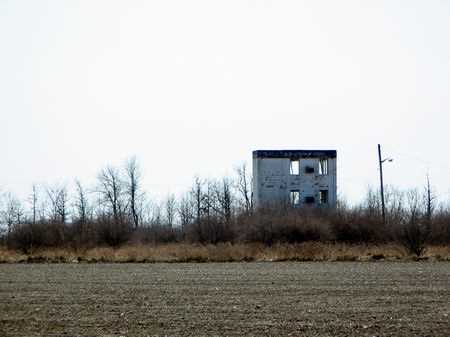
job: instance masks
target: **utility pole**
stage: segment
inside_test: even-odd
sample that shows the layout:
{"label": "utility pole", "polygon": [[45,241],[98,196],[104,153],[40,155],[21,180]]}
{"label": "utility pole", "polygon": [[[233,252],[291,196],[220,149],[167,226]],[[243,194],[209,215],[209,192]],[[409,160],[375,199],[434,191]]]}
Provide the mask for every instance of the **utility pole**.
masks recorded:
{"label": "utility pole", "polygon": [[379,161],[380,181],[381,200],[382,206],[382,214],[383,224],[386,225],[385,203],[384,194],[383,174],[382,164],[386,161],[392,162],[393,160],[392,158],[388,158],[382,159],[381,152],[381,147],[379,143],[378,145],[378,155]]}
{"label": "utility pole", "polygon": [[382,165],[383,163],[381,155],[381,147],[379,143],[378,146],[378,152],[379,162],[380,182],[381,199],[382,207],[382,214],[383,224],[386,225],[385,208],[384,192],[383,175]]}

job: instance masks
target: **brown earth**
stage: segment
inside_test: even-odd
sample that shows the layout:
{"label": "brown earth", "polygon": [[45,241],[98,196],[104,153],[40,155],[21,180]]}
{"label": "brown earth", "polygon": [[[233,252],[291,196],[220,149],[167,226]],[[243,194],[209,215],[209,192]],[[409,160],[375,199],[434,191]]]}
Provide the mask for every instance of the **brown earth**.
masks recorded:
{"label": "brown earth", "polygon": [[302,262],[253,263],[90,264],[0,264],[0,336],[258,336],[450,336],[450,262],[322,262],[318,263]]}

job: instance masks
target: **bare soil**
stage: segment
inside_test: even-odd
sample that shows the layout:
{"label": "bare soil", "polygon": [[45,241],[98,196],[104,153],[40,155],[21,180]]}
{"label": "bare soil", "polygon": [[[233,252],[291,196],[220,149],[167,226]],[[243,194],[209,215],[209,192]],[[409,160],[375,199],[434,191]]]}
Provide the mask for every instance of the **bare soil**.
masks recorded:
{"label": "bare soil", "polygon": [[108,264],[0,264],[0,336],[265,336],[450,336],[450,262],[334,262],[330,263],[288,262],[266,263]]}

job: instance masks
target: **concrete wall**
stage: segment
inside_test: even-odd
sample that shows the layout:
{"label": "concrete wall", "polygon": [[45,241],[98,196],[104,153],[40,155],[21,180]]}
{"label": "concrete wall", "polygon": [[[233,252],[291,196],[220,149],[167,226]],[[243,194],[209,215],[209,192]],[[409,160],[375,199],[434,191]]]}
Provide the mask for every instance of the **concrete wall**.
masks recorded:
{"label": "concrete wall", "polygon": [[[294,190],[300,191],[300,206],[306,205],[305,200],[306,197],[314,197],[314,203],[307,205],[318,207],[335,207],[337,194],[336,171],[336,151],[315,151],[295,150],[293,151],[254,151],[253,156],[253,195],[255,206],[258,207],[273,203],[282,202],[290,202],[290,192]],[[327,158],[328,164],[328,175],[319,175],[319,160]],[[299,175],[291,175],[290,171],[291,159],[299,160]],[[319,196],[320,190],[328,190],[328,205],[320,205],[320,201]],[[313,173],[306,173],[307,167],[315,169]]]}

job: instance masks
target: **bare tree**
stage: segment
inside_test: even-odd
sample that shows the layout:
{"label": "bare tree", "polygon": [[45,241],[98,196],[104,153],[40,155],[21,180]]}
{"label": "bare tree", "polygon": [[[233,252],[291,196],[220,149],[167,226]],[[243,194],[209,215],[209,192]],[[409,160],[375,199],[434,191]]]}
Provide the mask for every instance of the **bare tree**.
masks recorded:
{"label": "bare tree", "polygon": [[74,207],[76,215],[76,219],[75,223],[77,225],[80,243],[84,243],[90,239],[92,239],[91,235],[92,233],[90,223],[91,218],[92,220],[92,208],[88,197],[88,193],[79,180],[77,179],[75,182],[76,190],[76,194],[74,198]]}
{"label": "bare tree", "polygon": [[82,225],[86,224],[87,220],[88,208],[88,201],[87,194],[82,184],[79,180],[75,180],[76,190],[76,197],[75,204],[74,204],[77,214],[78,220]]}
{"label": "bare tree", "polygon": [[196,221],[196,223],[200,223],[201,217],[204,209],[204,205],[205,197],[203,190],[203,184],[202,180],[198,177],[196,177],[194,181],[194,185],[191,190],[191,195],[194,205]]}
{"label": "bare tree", "polygon": [[188,193],[181,198],[177,209],[179,216],[180,222],[184,233],[185,227],[193,223],[195,217],[194,214],[194,204],[192,199]]}
{"label": "bare tree", "polygon": [[98,178],[99,187],[98,188],[98,192],[100,195],[100,202],[104,204],[112,213],[113,219],[116,224],[120,223],[122,219],[123,214],[124,210],[125,212],[126,206],[123,201],[124,185],[120,172],[116,167],[108,166],[100,171]]}
{"label": "bare tree", "polygon": [[367,215],[373,217],[377,216],[381,214],[381,204],[380,193],[375,190],[371,187],[369,186],[367,190],[367,193],[364,201],[362,206],[365,210]]}
{"label": "bare tree", "polygon": [[387,223],[393,225],[397,225],[401,223],[404,219],[404,205],[405,193],[389,185],[387,185],[384,192],[385,198],[386,213],[387,219]]}
{"label": "bare tree", "polygon": [[209,226],[210,218],[210,193],[209,182],[205,192],[205,182],[198,177],[196,177],[192,188],[190,192],[190,198],[192,202],[194,214],[195,219],[189,231],[190,236],[194,237],[194,240],[200,242],[205,242],[205,232],[204,228]]}
{"label": "bare tree", "polygon": [[31,202],[32,220],[32,224],[35,225],[36,223],[38,208],[38,193],[39,195],[38,189],[36,184],[33,184],[32,187],[32,192],[29,198],[30,204]]}
{"label": "bare tree", "polygon": [[150,200],[143,199],[140,205],[140,209],[141,209],[139,222],[141,227],[146,227],[151,226],[152,222],[153,214],[153,202]]}
{"label": "bare tree", "polygon": [[209,204],[220,217],[224,219],[226,223],[230,222],[232,214],[232,205],[233,199],[231,189],[232,184],[229,178],[224,177],[221,182],[216,182],[212,184],[213,193],[212,197],[208,199]]}
{"label": "bare tree", "polygon": [[7,242],[12,231],[16,218],[16,203],[15,199],[12,195],[11,193],[7,193],[5,198],[6,200],[5,207],[2,211],[1,214],[2,218],[2,222],[6,225],[7,229]]}
{"label": "bare tree", "polygon": [[162,211],[162,207],[161,203],[157,202],[150,202],[148,205],[149,218],[149,222],[152,227],[158,227],[162,225],[162,217],[163,219]]}
{"label": "bare tree", "polygon": [[6,239],[8,247],[10,242],[10,237],[13,231],[15,225],[21,224],[22,217],[24,213],[22,205],[19,199],[17,199],[12,193],[7,193],[5,196],[5,204],[4,208],[0,213],[2,222],[6,225],[7,230],[7,234]]}
{"label": "bare tree", "polygon": [[[225,218],[227,223],[229,223],[231,219],[232,213],[233,198],[232,191],[231,192],[232,184],[229,178],[223,178],[222,183],[222,190],[221,197],[219,200],[221,206],[222,212]],[[250,211],[251,209],[251,204],[249,209]]]}
{"label": "bare tree", "polygon": [[208,179],[206,182],[206,190],[204,191],[203,198],[203,202],[204,204],[203,209],[204,215],[206,222],[207,225],[209,225],[211,218],[212,215],[218,207],[214,205],[217,200],[214,197],[214,182]]}
{"label": "bare tree", "polygon": [[436,198],[431,187],[429,175],[427,173],[426,180],[426,184],[424,194],[425,208],[427,209],[425,210],[427,222],[427,226],[431,226],[431,222],[432,216],[436,206],[435,204],[435,200]]}
{"label": "bare tree", "polygon": [[176,200],[174,195],[173,194],[169,194],[165,202],[165,217],[166,223],[169,228],[173,228],[176,212]]}
{"label": "bare tree", "polygon": [[127,179],[126,190],[129,199],[128,203],[129,203],[130,212],[133,220],[134,227],[137,228],[139,227],[139,214],[138,209],[140,195],[141,185],[141,175],[139,167],[137,162],[136,157],[132,157],[125,163],[125,170]]}
{"label": "bare tree", "polygon": [[64,184],[64,186],[59,186],[47,187],[46,191],[48,197],[51,204],[51,217],[54,222],[60,222],[61,224],[65,224],[67,219],[68,213],[68,206],[67,208],[68,200],[68,195],[67,188]]}
{"label": "bare tree", "polygon": [[407,192],[407,202],[408,212],[409,218],[416,223],[420,215],[420,197],[419,193],[416,189],[412,189],[408,191]]}
{"label": "bare tree", "polygon": [[403,244],[409,251],[417,256],[422,255],[425,250],[428,237],[429,237],[429,227],[424,225],[421,220],[420,196],[417,190],[415,189],[407,192],[407,218],[403,227],[401,235],[401,240]]}
{"label": "bare tree", "polygon": [[243,204],[245,212],[249,214],[253,211],[252,191],[251,185],[252,183],[252,177],[248,174],[247,169],[246,163],[242,163],[240,166],[236,167],[237,179],[236,187],[240,196],[241,202]]}

